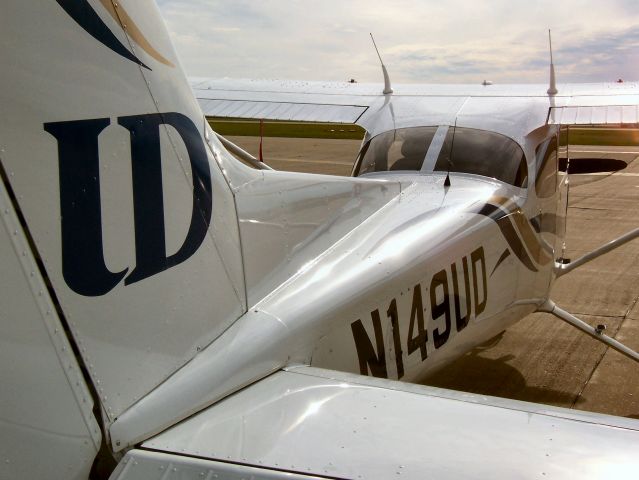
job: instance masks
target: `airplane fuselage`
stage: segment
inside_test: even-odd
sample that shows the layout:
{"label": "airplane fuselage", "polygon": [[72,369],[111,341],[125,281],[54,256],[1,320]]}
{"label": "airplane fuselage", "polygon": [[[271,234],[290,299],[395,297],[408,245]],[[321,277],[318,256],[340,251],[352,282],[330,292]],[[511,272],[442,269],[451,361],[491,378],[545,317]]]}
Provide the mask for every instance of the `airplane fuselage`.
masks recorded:
{"label": "airplane fuselage", "polygon": [[[360,278],[368,281],[344,286],[362,307],[342,315],[340,325],[333,327],[317,342],[312,355],[312,365],[368,375],[412,381],[418,380],[479,344],[491,338],[536,309],[549,292],[553,266],[553,254],[524,212],[534,210],[521,190],[475,176],[453,175],[451,187],[443,187],[444,175],[423,177],[410,186],[386,218],[378,222],[380,237],[363,243],[362,265],[347,267],[367,270]],[[378,288],[382,277],[389,279],[383,290]],[[532,252],[543,252],[543,258],[536,258]]]}

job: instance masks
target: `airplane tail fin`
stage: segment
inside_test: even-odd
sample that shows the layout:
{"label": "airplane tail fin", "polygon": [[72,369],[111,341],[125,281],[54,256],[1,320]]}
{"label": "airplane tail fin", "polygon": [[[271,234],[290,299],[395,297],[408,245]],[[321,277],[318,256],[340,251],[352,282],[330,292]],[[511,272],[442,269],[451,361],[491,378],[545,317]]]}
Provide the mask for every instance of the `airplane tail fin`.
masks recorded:
{"label": "airplane tail fin", "polygon": [[157,7],[152,0],[60,0],[41,2],[5,1],[0,22],[0,56],[4,72],[0,76],[0,157],[4,187],[12,194],[41,265],[98,392],[108,422],[114,419],[192,358],[239,317],[246,309],[240,242],[233,195],[206,139],[206,123],[177,59]]}

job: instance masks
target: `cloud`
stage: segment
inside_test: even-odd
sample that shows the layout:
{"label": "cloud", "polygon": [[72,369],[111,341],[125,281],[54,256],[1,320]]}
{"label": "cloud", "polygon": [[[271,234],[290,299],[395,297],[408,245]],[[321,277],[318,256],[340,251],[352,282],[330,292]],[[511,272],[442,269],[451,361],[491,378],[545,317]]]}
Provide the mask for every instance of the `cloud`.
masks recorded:
{"label": "cloud", "polygon": [[392,2],[326,0],[312,3],[304,0],[213,0],[160,0],[159,4],[188,75],[216,77],[283,78],[292,79],[381,81],[381,72],[368,33],[373,32],[394,82],[420,83],[477,82],[488,79],[498,82],[546,82],[548,73],[547,28],[552,28],[558,81],[608,81],[618,78],[639,79],[639,11],[634,0],[613,0],[603,5],[593,0],[536,1],[496,0],[489,3],[466,0],[433,1],[399,0]]}

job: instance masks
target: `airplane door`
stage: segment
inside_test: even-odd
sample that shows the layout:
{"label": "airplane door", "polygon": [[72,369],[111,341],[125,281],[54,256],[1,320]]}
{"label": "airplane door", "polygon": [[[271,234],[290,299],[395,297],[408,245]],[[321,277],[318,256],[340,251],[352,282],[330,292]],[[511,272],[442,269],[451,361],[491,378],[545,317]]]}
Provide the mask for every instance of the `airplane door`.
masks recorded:
{"label": "airplane door", "polygon": [[560,152],[559,148],[560,140],[560,134],[555,134],[545,140],[537,147],[536,156],[536,170],[534,190],[537,198],[537,215],[530,219],[538,233],[540,246],[545,253],[540,256],[539,267],[539,273],[535,282],[538,295],[544,295],[548,290],[555,261],[563,255],[563,249],[565,208],[563,204],[567,201],[567,193],[562,193],[567,185],[565,179],[561,179],[559,174]]}

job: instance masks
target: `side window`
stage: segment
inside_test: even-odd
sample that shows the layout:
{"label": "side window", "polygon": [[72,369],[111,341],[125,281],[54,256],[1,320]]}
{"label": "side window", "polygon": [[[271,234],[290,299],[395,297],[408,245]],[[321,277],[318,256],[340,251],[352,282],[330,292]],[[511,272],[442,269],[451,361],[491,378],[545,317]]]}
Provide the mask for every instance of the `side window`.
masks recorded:
{"label": "side window", "polygon": [[546,198],[551,197],[557,192],[558,172],[558,151],[557,139],[554,135],[552,138],[539,145],[537,149],[536,156],[537,172],[535,184],[535,189],[536,193],[539,198]]}
{"label": "side window", "polygon": [[386,132],[373,138],[363,147],[356,163],[355,176],[360,176],[368,173],[390,171],[420,171],[429,146],[438,127],[413,127]]}

